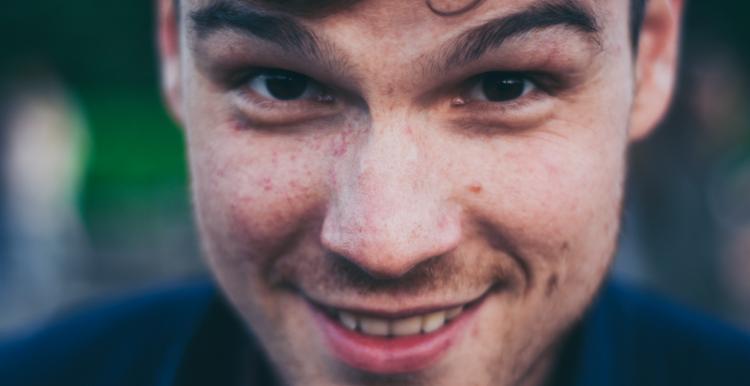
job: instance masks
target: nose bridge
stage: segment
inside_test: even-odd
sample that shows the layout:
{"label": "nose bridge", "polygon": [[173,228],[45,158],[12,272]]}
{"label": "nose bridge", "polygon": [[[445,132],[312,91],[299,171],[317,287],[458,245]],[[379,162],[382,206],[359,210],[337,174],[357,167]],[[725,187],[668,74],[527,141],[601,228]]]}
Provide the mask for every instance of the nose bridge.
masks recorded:
{"label": "nose bridge", "polygon": [[366,138],[358,148],[350,163],[338,168],[338,181],[323,229],[322,239],[325,246],[376,276],[396,277],[404,274],[423,261],[445,253],[455,247],[459,236],[458,222],[435,184],[436,176],[427,144],[418,138],[415,118],[402,115],[390,114],[387,118],[373,114],[372,122]]}
{"label": "nose bridge", "polygon": [[354,183],[348,187],[353,200],[359,204],[360,208],[358,215],[370,229],[391,240],[396,236],[403,237],[404,230],[415,234],[427,219],[430,211],[424,207],[434,204],[435,197],[430,197],[428,192],[419,187],[431,178],[424,162],[425,154],[420,152],[419,146],[407,132],[409,127],[390,126],[373,129],[358,156],[356,168],[353,172]]}
{"label": "nose bridge", "polygon": [[366,197],[372,200],[376,210],[378,204],[383,205],[385,209],[395,210],[397,205],[403,204],[404,198],[420,194],[419,189],[419,182],[427,180],[431,171],[426,169],[425,160],[428,156],[416,138],[409,119],[405,117],[401,119],[391,119],[390,122],[376,123],[368,134],[367,139],[357,155],[356,166],[352,176],[356,178],[356,183],[353,187]]}

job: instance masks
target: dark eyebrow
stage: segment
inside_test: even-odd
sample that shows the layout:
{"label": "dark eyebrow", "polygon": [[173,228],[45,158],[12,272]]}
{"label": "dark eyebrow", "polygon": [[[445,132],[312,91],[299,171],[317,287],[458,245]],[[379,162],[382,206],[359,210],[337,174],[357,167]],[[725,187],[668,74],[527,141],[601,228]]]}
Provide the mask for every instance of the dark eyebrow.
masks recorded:
{"label": "dark eyebrow", "polygon": [[321,50],[316,37],[311,31],[295,20],[287,16],[261,11],[249,5],[234,1],[221,0],[212,2],[212,4],[191,13],[192,27],[194,31],[200,39],[204,39],[214,32],[225,29],[229,29],[271,42],[279,46],[286,51],[298,52],[308,57],[320,58]]}
{"label": "dark eyebrow", "polygon": [[557,26],[569,27],[583,33],[594,40],[598,44],[599,25],[592,12],[575,0],[563,0],[561,1],[545,1],[518,12],[488,21],[463,33],[449,43],[446,50],[445,61],[441,68],[445,69],[457,66],[461,66],[478,59],[490,49],[499,47],[508,39],[532,31]]}

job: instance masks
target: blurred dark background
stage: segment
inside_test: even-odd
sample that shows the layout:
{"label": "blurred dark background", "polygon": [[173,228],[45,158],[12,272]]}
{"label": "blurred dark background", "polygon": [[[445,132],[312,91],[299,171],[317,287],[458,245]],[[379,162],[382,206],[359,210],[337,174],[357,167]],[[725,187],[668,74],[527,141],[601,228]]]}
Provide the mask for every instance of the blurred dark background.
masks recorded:
{"label": "blurred dark background", "polygon": [[[180,130],[170,121],[160,101],[153,32],[153,3],[149,0],[120,2],[39,0],[33,2],[7,1],[0,5],[0,36],[4,37],[0,66],[0,308],[0,335],[82,301],[204,271],[191,215],[184,151]],[[750,329],[750,112],[749,105],[750,23],[746,23],[750,3],[724,0],[688,2],[680,83],[671,115],[651,139],[634,147],[621,249],[615,268],[616,274]]]}

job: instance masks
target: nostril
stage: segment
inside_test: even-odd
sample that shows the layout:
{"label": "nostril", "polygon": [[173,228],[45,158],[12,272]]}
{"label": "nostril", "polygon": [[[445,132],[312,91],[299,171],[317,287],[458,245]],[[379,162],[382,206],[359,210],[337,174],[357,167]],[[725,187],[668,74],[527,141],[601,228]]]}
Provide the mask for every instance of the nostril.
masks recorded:
{"label": "nostril", "polygon": [[357,264],[357,260],[351,258],[347,256],[332,252],[330,252],[327,258],[334,259],[332,265],[338,278],[350,285],[354,287],[368,287],[377,282],[382,283],[398,277],[380,272],[369,270],[368,267]]}
{"label": "nostril", "polygon": [[360,260],[333,252],[328,252],[327,258],[331,260],[332,274],[336,280],[355,288],[360,288],[373,289],[377,287],[381,288],[385,286],[400,285],[404,285],[406,281],[412,281],[415,277],[428,276],[424,274],[420,275],[417,271],[429,270],[428,264],[439,257],[431,258],[419,261],[415,264],[410,266],[402,266],[398,269],[394,269],[394,265],[384,265],[360,264]]}
{"label": "nostril", "polygon": [[337,265],[348,269],[344,270],[350,274],[356,271],[358,271],[364,275],[371,279],[382,280],[387,280],[397,278],[406,274],[413,268],[425,259],[424,258],[404,255],[394,255],[391,249],[383,247],[370,246],[367,240],[338,240],[338,242],[333,242],[329,239],[323,244],[331,258],[344,262]]}
{"label": "nostril", "polygon": [[[388,240],[381,238],[378,242],[375,232],[360,232],[342,231],[333,227],[324,225],[320,241],[332,259],[348,262],[339,266],[344,267],[348,266],[356,268],[371,278],[382,280],[396,278],[405,274],[420,262],[423,258],[416,256],[410,256],[398,251],[404,249],[399,240]],[[352,273],[351,268],[346,271]]]}

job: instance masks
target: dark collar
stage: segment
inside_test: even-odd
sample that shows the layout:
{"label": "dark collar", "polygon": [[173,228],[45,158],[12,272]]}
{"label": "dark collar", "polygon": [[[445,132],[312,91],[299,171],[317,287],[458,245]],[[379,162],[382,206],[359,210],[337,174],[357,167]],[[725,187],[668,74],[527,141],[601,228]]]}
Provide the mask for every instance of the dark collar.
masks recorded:
{"label": "dark collar", "polygon": [[189,341],[175,378],[174,386],[271,386],[276,384],[271,367],[257,341],[248,331],[220,294],[216,293],[195,333]]}

